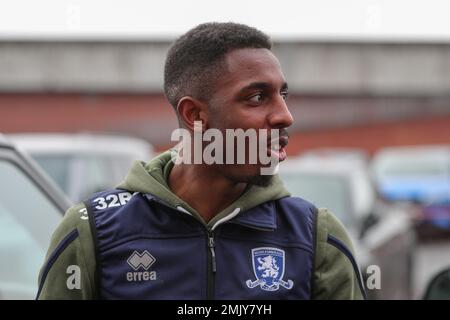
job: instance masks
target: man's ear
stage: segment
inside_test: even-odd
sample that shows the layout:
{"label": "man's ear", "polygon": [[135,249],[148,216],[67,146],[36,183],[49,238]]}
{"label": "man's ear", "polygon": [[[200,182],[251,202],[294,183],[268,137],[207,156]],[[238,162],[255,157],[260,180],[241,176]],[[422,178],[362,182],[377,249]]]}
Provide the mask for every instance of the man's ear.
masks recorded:
{"label": "man's ear", "polygon": [[181,122],[184,127],[194,132],[194,121],[201,121],[202,125],[202,131],[206,130],[208,124],[208,120],[207,105],[204,103],[196,99],[189,96],[184,96],[186,97],[181,98],[177,106],[177,111]]}

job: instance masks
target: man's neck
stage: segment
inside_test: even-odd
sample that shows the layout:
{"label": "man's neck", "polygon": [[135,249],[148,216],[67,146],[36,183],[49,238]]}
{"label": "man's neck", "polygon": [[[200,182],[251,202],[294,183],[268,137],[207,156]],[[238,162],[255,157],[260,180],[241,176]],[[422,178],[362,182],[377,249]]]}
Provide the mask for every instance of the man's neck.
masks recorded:
{"label": "man's neck", "polygon": [[180,164],[173,167],[170,173],[168,181],[169,186],[173,193],[187,203],[199,213],[206,223],[216,215],[237,200],[243,193],[247,185],[246,183],[236,183],[231,181],[219,173],[213,170],[213,168],[200,165],[192,165]]}

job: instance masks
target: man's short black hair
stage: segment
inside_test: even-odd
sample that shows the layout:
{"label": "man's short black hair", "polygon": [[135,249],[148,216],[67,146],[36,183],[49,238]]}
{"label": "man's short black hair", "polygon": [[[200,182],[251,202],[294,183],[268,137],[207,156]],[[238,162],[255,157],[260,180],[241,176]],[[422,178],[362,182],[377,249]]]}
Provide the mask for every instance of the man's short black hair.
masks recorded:
{"label": "man's short black hair", "polygon": [[220,74],[225,55],[229,52],[236,49],[253,48],[260,48],[271,49],[271,42],[269,37],[262,32],[256,29],[242,24],[232,23],[204,23],[192,29],[176,40],[169,50],[166,60],[164,74],[164,92],[171,105],[176,109],[180,99],[185,96],[191,96],[202,101],[208,101],[211,97],[213,91],[215,80]]}

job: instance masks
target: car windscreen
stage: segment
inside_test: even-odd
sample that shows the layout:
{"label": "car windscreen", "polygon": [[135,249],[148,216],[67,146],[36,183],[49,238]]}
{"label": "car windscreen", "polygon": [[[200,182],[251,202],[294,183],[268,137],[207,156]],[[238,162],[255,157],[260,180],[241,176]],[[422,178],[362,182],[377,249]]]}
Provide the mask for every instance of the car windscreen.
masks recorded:
{"label": "car windscreen", "polygon": [[352,206],[349,194],[349,187],[344,178],[336,175],[328,175],[301,173],[288,172],[290,173],[284,172],[279,174],[287,188],[293,196],[298,196],[313,203],[318,207],[326,207],[335,214],[344,225],[348,226],[352,221]]}
{"label": "car windscreen", "polygon": [[395,178],[405,178],[409,177],[424,178],[448,178],[450,171],[450,159],[444,157],[432,156],[426,156],[418,154],[417,155],[399,156],[385,156],[374,162],[375,166],[374,167],[376,175],[380,178],[390,177]]}
{"label": "car windscreen", "polygon": [[405,177],[410,176],[419,177],[417,176],[426,177],[440,177],[447,176],[448,169],[443,164],[430,162],[401,162],[397,163],[393,163],[386,167],[382,174],[387,176],[398,177]]}
{"label": "car windscreen", "polygon": [[33,298],[36,293],[38,274],[44,260],[51,236],[57,225],[62,217],[62,213],[28,175],[13,163],[0,158],[0,296],[4,299],[24,299]]}
{"label": "car windscreen", "polygon": [[66,194],[68,192],[69,184],[68,182],[69,178],[69,170],[70,162],[72,157],[67,155],[51,154],[32,154],[32,156],[36,161],[44,170],[58,185]]}
{"label": "car windscreen", "polygon": [[79,202],[85,199],[94,193],[104,190],[113,188],[123,180],[135,158],[131,155],[122,155],[119,153],[91,153],[93,154],[81,153],[74,154],[46,153],[42,153],[34,152],[30,154],[43,169],[60,187],[69,197],[73,202]]}

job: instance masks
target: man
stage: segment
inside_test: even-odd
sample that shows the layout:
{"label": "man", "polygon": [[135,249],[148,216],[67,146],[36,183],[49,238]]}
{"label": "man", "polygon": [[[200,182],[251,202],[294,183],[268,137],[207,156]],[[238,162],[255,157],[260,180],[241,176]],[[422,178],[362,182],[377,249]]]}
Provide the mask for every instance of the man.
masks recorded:
{"label": "man", "polygon": [[[261,169],[267,167],[267,163],[190,162],[192,155],[183,147],[178,153],[186,158],[176,163],[171,152],[165,152],[148,163],[136,162],[123,183],[115,189],[96,194],[83,203],[70,208],[53,236],[46,260],[40,274],[38,299],[311,299],[363,299],[364,290],[349,238],[341,223],[326,209],[317,209],[307,201],[290,196],[277,175],[262,175]],[[268,36],[253,28],[235,23],[208,23],[197,26],[178,39],[168,53],[165,68],[165,94],[177,113],[180,127],[193,134],[213,130],[225,134],[228,129],[279,130],[279,138],[267,135],[268,154],[277,161],[285,160],[286,130],[294,121],[286,105],[287,86],[278,61],[271,51],[271,44]],[[233,153],[228,147],[215,149],[214,156]],[[244,153],[248,157],[252,151],[245,147]],[[201,151],[206,149],[202,140]]]}

